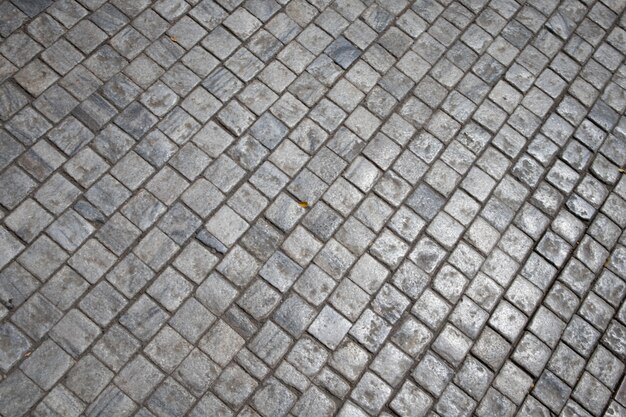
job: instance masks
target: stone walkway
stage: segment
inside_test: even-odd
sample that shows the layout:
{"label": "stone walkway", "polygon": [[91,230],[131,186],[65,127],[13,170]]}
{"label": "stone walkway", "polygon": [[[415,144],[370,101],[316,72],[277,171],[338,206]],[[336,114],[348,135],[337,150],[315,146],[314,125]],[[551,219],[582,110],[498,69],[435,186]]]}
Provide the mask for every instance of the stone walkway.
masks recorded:
{"label": "stone walkway", "polygon": [[0,0],[0,415],[44,417],[369,416],[626,416],[626,172],[626,0],[415,0],[89,0]]}

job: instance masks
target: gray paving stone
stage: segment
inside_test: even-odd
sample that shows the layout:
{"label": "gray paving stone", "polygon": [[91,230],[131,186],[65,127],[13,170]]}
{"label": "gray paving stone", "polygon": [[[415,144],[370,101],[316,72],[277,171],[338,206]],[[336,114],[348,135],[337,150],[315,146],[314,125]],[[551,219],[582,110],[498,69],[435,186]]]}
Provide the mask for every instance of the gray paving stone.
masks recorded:
{"label": "gray paving stone", "polygon": [[51,237],[65,249],[71,252],[77,249],[95,229],[95,228],[76,212],[72,210],[68,210],[47,228],[47,232]]}
{"label": "gray paving stone", "polygon": [[180,107],[174,107],[172,111],[168,113],[158,125],[158,128],[177,143],[180,144],[184,144],[194,133],[200,129],[200,124],[189,114]]}
{"label": "gray paving stone", "polygon": [[205,218],[213,212],[224,198],[222,192],[209,182],[203,179],[197,179],[182,195],[182,200],[199,215],[204,218]]}
{"label": "gray paving stone", "polygon": [[160,303],[167,309],[170,311],[175,311],[186,297],[190,294],[193,288],[192,284],[187,281],[183,276],[171,268],[168,267],[153,283],[147,290],[147,293]]}
{"label": "gray paving stone", "polygon": [[507,361],[494,381],[494,386],[507,396],[512,401],[517,405],[521,404],[533,385],[533,379],[522,370],[512,363]]}
{"label": "gray paving stone", "polygon": [[515,405],[495,389],[491,388],[481,402],[476,411],[476,415],[513,415],[515,409]]}
{"label": "gray paving stone", "polygon": [[134,224],[142,230],[146,230],[166,211],[166,207],[160,201],[147,191],[142,190],[131,198],[122,208],[121,213]]}
{"label": "gray paving stone", "polygon": [[[240,43],[235,36],[226,31],[222,26],[218,26],[202,41],[202,45],[215,55],[220,59],[224,59],[234,51]],[[219,48],[221,44],[222,48]]]}
{"label": "gray paving stone", "polygon": [[4,323],[0,328],[0,332],[2,343],[2,348],[0,352],[0,359],[1,357],[0,365],[4,373],[7,372],[16,362],[20,360],[23,354],[29,349],[31,345],[27,338],[14,326],[9,323]]}
{"label": "gray paving stone", "polygon": [[327,241],[339,227],[341,224],[342,220],[341,216],[325,204],[320,202],[305,216],[302,224],[318,238],[323,241]]}
{"label": "gray paving stone", "polygon": [[[277,54],[282,45],[281,41],[276,37],[265,29],[260,29],[256,34],[251,37],[248,43],[248,49],[264,62],[267,62]],[[266,24],[266,28],[269,29],[270,23]]]}
{"label": "gray paving stone", "polygon": [[3,7],[3,12],[6,13],[6,17],[3,18],[2,23],[2,35],[7,36],[16,29],[19,28],[26,18],[26,17],[19,9],[12,5],[8,4]]}
{"label": "gray paving stone", "polygon": [[[282,93],[287,87],[296,77],[296,76],[291,70],[281,63],[274,61],[267,66],[259,75],[260,80],[276,93]],[[307,52],[302,48],[305,53]],[[278,98],[277,96],[274,101]]]}
{"label": "gray paving stone", "polygon": [[350,331],[350,334],[353,336],[371,352],[375,352],[379,350],[384,340],[390,332],[391,328],[383,319],[371,310],[368,309],[363,312]]}
{"label": "gray paving stone", "polygon": [[434,349],[448,361],[456,365],[460,364],[471,347],[471,340],[464,335],[457,329],[450,325],[446,325],[433,345]]}
{"label": "gray paving stone", "polygon": [[111,327],[95,345],[92,351],[97,357],[113,370],[118,373],[135,352],[139,349],[140,345],[139,341],[119,325],[116,324]]}
{"label": "gray paving stone", "polygon": [[368,415],[363,411],[363,410],[355,405],[351,402],[346,402],[345,404],[340,411],[339,416],[344,417],[350,417],[355,416],[359,417]]}
{"label": "gray paving stone", "polygon": [[603,330],[609,325],[610,317],[614,315],[614,309],[611,307],[599,297],[592,293],[590,293],[584,303],[582,304],[580,312],[583,317],[598,329]]}
{"label": "gray paving stone", "polygon": [[12,209],[16,207],[30,191],[34,189],[36,185],[34,181],[22,170],[16,167],[9,167],[2,175],[0,180],[4,190],[7,190],[7,193],[0,203],[7,208]]}
{"label": "gray paving stone", "polygon": [[26,332],[29,336],[35,340],[40,340],[55,324],[62,316],[61,312],[45,298],[38,293],[36,293],[18,309],[12,317],[12,321]]}
{"label": "gray paving stone", "polygon": [[7,82],[8,83],[3,83],[1,88],[3,99],[0,103],[0,118],[4,121],[8,120],[13,115],[24,106],[27,104],[27,100],[26,96],[18,87],[11,83]]}
{"label": "gray paving stone", "polygon": [[223,260],[217,267],[217,270],[236,285],[242,287],[249,283],[261,266],[261,263],[256,260],[249,252],[239,246],[236,246]]}
{"label": "gray paving stone", "polygon": [[110,386],[103,391],[87,410],[87,415],[91,416],[96,415],[111,415],[130,416],[132,412],[136,409],[136,406],[130,398],[117,388],[112,386]]}
{"label": "gray paving stone", "polygon": [[[126,64],[125,73],[131,80],[144,89],[147,88],[165,72],[155,61],[165,60],[172,57],[165,56],[168,51],[163,49],[167,46],[173,45],[173,43],[164,45],[162,43],[156,42],[147,50],[147,57],[145,54],[141,54],[128,65]],[[128,61],[124,60],[123,62],[125,65]],[[168,42],[164,40],[161,42]]]}
{"label": "gray paving stone", "polygon": [[609,325],[609,327],[603,338],[603,340],[610,349],[613,352],[621,358],[625,357],[624,350],[620,347],[623,343],[623,339],[624,327],[614,321]]}
{"label": "gray paving stone", "polygon": [[531,396],[529,396],[520,409],[521,415],[532,415],[533,412],[539,415],[549,415],[550,412],[549,409],[539,402],[538,400]]}
{"label": "gray paving stone", "polygon": [[286,362],[282,362],[277,370],[276,375],[279,379],[289,386],[297,389],[302,392],[306,390],[309,385],[309,383],[305,376],[297,370],[293,366]]}
{"label": "gray paving stone", "polygon": [[591,374],[598,378],[603,384],[610,388],[614,388],[619,381],[619,376],[623,369],[623,364],[611,353],[606,349],[600,346],[598,346],[587,367]]}
{"label": "gray paving stone", "polygon": [[322,391],[313,387],[306,391],[297,404],[293,408],[295,415],[302,416],[306,416],[314,413],[318,413],[323,416],[329,416],[334,414],[336,410],[336,404]]}
{"label": "gray paving stone", "polygon": [[145,348],[144,353],[166,372],[170,373],[175,369],[191,350],[192,346],[187,342],[176,332],[170,326],[164,326],[159,332]]}
{"label": "gray paving stone", "polygon": [[287,351],[292,341],[290,337],[276,325],[271,322],[267,322],[260,330],[255,337],[249,344],[251,350],[266,363],[271,366],[276,365],[280,359]]}
{"label": "gray paving stone", "polygon": [[[620,146],[623,134],[622,6],[611,0],[601,4],[482,2],[468,4],[394,1],[379,5],[352,0],[279,3],[248,0],[130,2],[122,0],[5,3],[1,9],[0,116],[6,127],[0,137],[1,195],[0,315],[14,331],[2,353],[3,370],[30,398],[1,383],[16,400],[0,411],[4,415],[59,415],[294,415],[527,415],[620,413],[620,394],[611,402],[606,390],[617,390],[624,351],[624,252],[621,245],[626,193],[618,172],[624,161]],[[420,363],[435,357],[451,371],[435,389],[429,385],[436,373]],[[42,369],[44,350],[51,347],[58,366]],[[67,379],[59,379],[75,359],[82,365]],[[151,362],[136,352],[147,345]],[[420,377],[408,376],[416,365]]]}
{"label": "gray paving stone", "polygon": [[218,159],[213,162],[205,172],[204,176],[208,179],[222,191],[227,193],[244,177],[245,172],[237,163],[227,156],[221,155]]}
{"label": "gray paving stone", "polygon": [[297,295],[293,295],[284,301],[284,302],[276,311],[274,315],[274,319],[277,323],[279,325],[293,336],[298,337],[302,334],[309,325],[315,316],[315,310]]}
{"label": "gray paving stone", "polygon": [[86,194],[87,199],[103,212],[107,215],[111,214],[129,198],[131,194],[127,188],[111,176],[107,174],[90,188]]}
{"label": "gray paving stone", "polygon": [[423,322],[432,329],[435,330],[440,326],[448,313],[450,312],[451,308],[449,304],[442,298],[432,291],[428,289],[422,293],[422,294],[415,304],[413,306],[412,312]]}
{"label": "gray paving stone", "polygon": [[366,409],[370,413],[374,414],[380,411],[385,402],[387,401],[391,393],[391,388],[387,385],[379,378],[372,373],[366,372],[351,394],[351,398]]}
{"label": "gray paving stone", "polygon": [[27,271],[15,262],[11,262],[0,274],[2,278],[0,288],[0,299],[5,307],[8,308],[19,306],[38,288],[39,284],[37,280]]}
{"label": "gray paving stone", "polygon": [[81,65],[77,66],[68,73],[59,83],[62,87],[70,92],[76,98],[80,100],[84,100],[98,89],[103,84],[94,73],[106,80],[108,77],[106,69],[114,72],[120,69],[126,63],[119,55],[115,56],[115,52],[110,49],[105,45],[93,56],[85,61],[85,65],[91,68],[87,69]]}
{"label": "gray paving stone", "polygon": [[336,350],[330,362],[331,366],[338,370],[341,374],[350,380],[353,381],[357,380],[365,368],[370,356],[367,352],[352,341],[346,340]]}
{"label": "gray paving stone", "polygon": [[195,406],[190,415],[195,417],[207,414],[215,415],[232,416],[233,414],[222,401],[221,401],[214,395],[210,393],[204,396],[200,402]]}
{"label": "gray paving stone", "polygon": [[268,316],[277,306],[281,299],[280,294],[269,285],[262,281],[257,281],[252,284],[242,295],[237,304],[244,310],[257,320],[260,320]]}
{"label": "gray paving stone", "polygon": [[15,75],[15,80],[27,91],[34,96],[38,96],[46,90],[53,83],[58,80],[58,76],[52,71],[52,69],[42,62],[38,60],[34,60],[26,66]]}
{"label": "gray paving stone", "polygon": [[173,240],[178,244],[181,245],[201,226],[201,220],[197,217],[188,209],[183,205],[179,203],[175,203],[158,222],[158,227],[164,232]]}
{"label": "gray paving stone", "polygon": [[92,184],[105,172],[109,169],[109,165],[93,151],[89,148],[85,148],[79,152],[65,164],[65,171],[81,185],[84,187],[88,187]]}
{"label": "gray paving stone", "polygon": [[168,318],[167,313],[160,308],[157,304],[145,295],[142,295],[138,300],[133,303],[120,318],[119,322],[138,338],[144,342],[150,339],[155,334]]}
{"label": "gray paving stone", "polygon": [[51,413],[65,413],[69,416],[76,417],[85,409],[85,405],[65,387],[61,386],[57,386],[46,396],[34,410],[34,415],[39,416],[49,415]]}
{"label": "gray paving stone", "polygon": [[432,282],[432,288],[438,292],[448,300],[453,303],[456,303],[460,297],[464,287],[466,286],[467,282],[466,278],[457,270],[453,267],[446,264],[439,271]]}
{"label": "gray paving stone", "polygon": [[2,158],[0,160],[0,166],[6,167],[16,158],[24,151],[24,147],[10,136],[7,132],[2,131],[0,134],[0,146],[2,150],[3,154]]}
{"label": "gray paving stone", "polygon": [[267,381],[257,392],[253,398],[253,403],[263,416],[284,416],[293,405],[296,399],[296,396],[277,380],[272,378]]}
{"label": "gray paving stone", "polygon": [[476,406],[475,402],[458,388],[454,384],[450,384],[446,389],[435,406],[435,410],[442,415],[456,415],[463,416],[470,415],[472,411]]}
{"label": "gray paving stone", "polygon": [[[67,260],[68,256],[65,251],[46,236],[40,236],[28,249],[23,252],[18,259],[21,265],[25,267],[30,272],[40,279],[45,280],[58,268]],[[15,251],[15,246],[11,249]]]}
{"label": "gray paving stone", "polygon": [[616,308],[619,303],[619,300],[623,299],[624,283],[616,275],[609,271],[605,270],[599,277],[594,286],[594,291],[602,297],[602,299],[606,301]]}
{"label": "gray paving stone", "polygon": [[97,131],[103,127],[109,120],[117,114],[117,110],[108,101],[98,94],[93,94],[85,101],[73,110],[73,114],[82,122],[92,130]]}
{"label": "gray paving stone", "polygon": [[551,353],[550,349],[537,338],[530,333],[526,333],[522,338],[515,351],[513,354],[512,358],[526,370],[536,377],[541,373],[547,362]]}
{"label": "gray paving stone", "polygon": [[372,306],[374,311],[391,323],[394,323],[398,321],[402,315],[405,309],[407,309],[410,304],[409,299],[389,284],[385,284],[374,301]]}
{"label": "gray paving stone", "polygon": [[48,213],[37,203],[31,199],[27,199],[21,204],[6,218],[5,223],[17,236],[27,242],[32,242],[48,225],[53,220],[52,216]]}
{"label": "gray paving stone", "polygon": [[282,246],[288,256],[303,266],[308,264],[322,247],[322,244],[314,238],[314,236],[305,229],[301,227],[297,227],[283,243]]}
{"label": "gray paving stone", "polygon": [[89,402],[93,401],[113,377],[113,373],[109,370],[99,361],[91,355],[87,355],[80,359],[67,375],[66,383],[67,387],[71,390],[80,398],[84,401]]}
{"label": "gray paving stone", "polygon": [[320,268],[315,265],[311,265],[301,275],[294,285],[294,290],[297,292],[315,306],[319,305],[329,296],[336,284],[334,280]]}
{"label": "gray paving stone", "polygon": [[14,401],[3,401],[0,411],[7,416],[20,416],[25,414],[28,410],[37,400],[43,396],[43,391],[36,386],[33,382],[20,371],[16,371],[4,380],[0,386],[0,392],[4,398],[10,398]]}
{"label": "gray paving stone", "polygon": [[194,398],[187,390],[171,378],[168,378],[159,386],[147,400],[147,406],[159,416],[183,416],[192,406]]}
{"label": "gray paving stone", "polygon": [[227,403],[236,407],[240,406],[250,395],[254,391],[258,384],[253,378],[246,373],[243,369],[236,365],[232,365],[224,370],[216,382],[215,390],[218,396]]}
{"label": "gray paving stone", "polygon": [[600,336],[600,333],[584,320],[578,316],[574,316],[565,330],[563,336],[563,340],[567,341],[576,351],[586,357],[590,355],[596,342]]}
{"label": "gray paving stone", "polygon": [[102,282],[93,288],[82,300],[79,304],[80,309],[84,312],[94,321],[102,326],[106,326],[127,304],[127,300],[109,284],[106,282]]}
{"label": "gray paving stone", "polygon": [[95,2],[84,4],[88,9],[93,10],[102,5],[101,9],[97,9],[92,17],[92,21],[98,25],[102,29],[110,35],[116,33],[123,25],[129,21],[125,14],[116,7],[110,4],[103,4],[103,1],[100,0]]}
{"label": "gray paving stone", "polygon": [[152,229],[139,243],[136,247],[135,254],[145,263],[155,270],[160,270],[163,266],[179,249],[178,245],[159,229]]}
{"label": "gray paving stone", "polygon": [[601,413],[609,401],[611,393],[610,393],[609,389],[602,385],[599,381],[589,374],[585,373],[580,380],[572,395],[572,397],[584,404],[587,409],[589,409],[592,413],[597,414]]}
{"label": "gray paving stone", "polygon": [[59,379],[74,363],[70,356],[65,353],[56,343],[49,340],[39,346],[28,359],[24,361],[21,367],[25,374],[35,381],[42,389],[49,390]]}
{"label": "gray paving stone", "polygon": [[432,404],[432,400],[421,390],[415,385],[409,381],[407,381],[390,404],[390,407],[402,417],[413,416],[417,417],[426,415],[427,411]]}
{"label": "gray paving stone", "polygon": [[347,333],[351,326],[351,323],[334,310],[333,308],[326,306],[321,312],[309,328],[309,332],[328,347],[334,349]]}
{"label": "gray paving stone", "polygon": [[[314,61],[315,56],[304,47],[294,40],[288,43],[286,47],[276,56],[287,68],[297,74],[301,74],[310,63],[311,72],[327,84],[331,84],[339,74],[340,70],[327,55],[322,55],[320,61]],[[325,68],[317,68],[323,63],[330,66]]]}
{"label": "gray paving stone", "polygon": [[429,352],[421,360],[412,373],[413,377],[430,393],[437,397],[441,394],[446,386],[450,381],[454,374],[453,370],[443,361]]}
{"label": "gray paving stone", "polygon": [[540,290],[522,277],[517,277],[510,286],[506,294],[507,299],[526,314],[531,314],[537,306],[543,294]]}
{"label": "gray paving stone", "polygon": [[126,134],[120,129],[114,125],[109,124],[98,134],[94,140],[93,146],[99,153],[110,161],[115,162],[121,158],[134,142],[131,137]]}
{"label": "gray paving stone", "polygon": [[97,238],[108,248],[114,253],[119,256],[138,238],[141,233],[141,231],[137,228],[128,220],[120,214],[115,214],[101,227],[97,234]]}
{"label": "gray paving stone", "polygon": [[475,358],[472,356],[468,356],[465,360],[462,366],[454,378],[454,382],[463,389],[475,399],[482,398],[487,390],[494,374]]}
{"label": "gray paving stone", "polygon": [[111,78],[103,87],[103,93],[105,97],[118,107],[124,107],[129,104],[138,96],[140,89],[133,81],[123,74],[118,74]]}
{"label": "gray paving stone", "polygon": [[238,351],[244,344],[244,339],[240,336],[229,326],[224,321],[220,321],[211,328],[211,329],[200,341],[200,348],[204,351],[217,363],[222,366],[228,364]]}
{"label": "gray paving stone", "polygon": [[504,301],[502,301],[496,308],[489,321],[492,326],[506,337],[509,341],[514,342],[519,336],[527,320],[525,315],[512,305]]}
{"label": "gray paving stone", "polygon": [[74,357],[78,356],[87,349],[87,348],[101,332],[98,326],[77,310],[73,309],[61,319],[51,331],[50,336],[68,352]]}
{"label": "gray paving stone", "polygon": [[259,275],[282,292],[286,292],[286,290],[290,288],[302,271],[302,268],[282,253],[277,251],[267,262],[259,272]]}
{"label": "gray paving stone", "polygon": [[511,348],[510,344],[501,336],[489,327],[485,327],[480,337],[472,349],[472,353],[487,364],[491,369],[496,370],[502,365]]}
{"label": "gray paving stone", "polygon": [[548,364],[548,368],[567,383],[573,385],[582,372],[584,367],[585,359],[579,355],[565,344],[561,343],[559,345],[553,354]]}
{"label": "gray paving stone", "polygon": [[136,139],[138,139],[146,133],[156,122],[157,118],[138,102],[134,102],[115,118],[115,123],[125,131]]}
{"label": "gray paving stone", "polygon": [[305,375],[312,376],[319,372],[328,357],[328,352],[324,349],[322,345],[316,342],[312,339],[308,337],[304,337],[295,343],[293,348],[287,356],[287,360],[301,372]]}
{"label": "gray paving stone", "polygon": [[26,145],[32,144],[49,130],[52,126],[37,112],[30,107],[26,107],[15,115],[6,125],[6,129],[16,138]]}

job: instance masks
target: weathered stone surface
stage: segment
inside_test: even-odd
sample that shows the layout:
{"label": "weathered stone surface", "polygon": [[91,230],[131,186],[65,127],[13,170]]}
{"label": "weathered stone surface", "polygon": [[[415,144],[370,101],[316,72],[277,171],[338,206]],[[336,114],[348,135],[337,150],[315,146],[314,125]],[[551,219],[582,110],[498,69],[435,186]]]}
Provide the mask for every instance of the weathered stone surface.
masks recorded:
{"label": "weathered stone surface", "polygon": [[626,406],[624,371],[626,323],[626,177],[625,5],[618,1],[487,1],[239,0],[62,0],[0,1],[0,414],[4,416],[278,417],[591,415],[622,415]]}

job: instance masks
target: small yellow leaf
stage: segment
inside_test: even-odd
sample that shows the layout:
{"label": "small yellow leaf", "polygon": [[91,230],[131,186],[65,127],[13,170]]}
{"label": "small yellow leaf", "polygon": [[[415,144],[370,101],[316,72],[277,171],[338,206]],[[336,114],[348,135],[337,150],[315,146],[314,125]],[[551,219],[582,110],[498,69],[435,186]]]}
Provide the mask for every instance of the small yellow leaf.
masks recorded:
{"label": "small yellow leaf", "polygon": [[626,174],[626,169],[623,168],[619,168],[618,170],[619,172],[624,174],[625,172]]}
{"label": "small yellow leaf", "polygon": [[299,206],[303,208],[307,208],[309,206],[308,202],[304,201],[302,201],[298,203]]}
{"label": "small yellow leaf", "polygon": [[175,36],[171,36],[170,38],[173,42],[177,43],[177,38]]}
{"label": "small yellow leaf", "polygon": [[26,358],[30,357],[32,353],[31,351],[27,351],[24,355],[25,359]]}

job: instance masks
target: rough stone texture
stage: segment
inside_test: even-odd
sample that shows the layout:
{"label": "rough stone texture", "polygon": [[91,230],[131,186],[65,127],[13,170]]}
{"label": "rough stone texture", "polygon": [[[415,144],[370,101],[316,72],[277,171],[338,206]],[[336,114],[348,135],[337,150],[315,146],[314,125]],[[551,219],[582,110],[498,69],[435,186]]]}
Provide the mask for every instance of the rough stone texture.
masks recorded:
{"label": "rough stone texture", "polygon": [[625,415],[626,411],[626,62],[626,0],[390,0],[0,0],[0,416],[86,416],[405,417]]}

